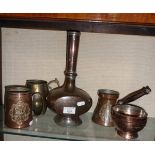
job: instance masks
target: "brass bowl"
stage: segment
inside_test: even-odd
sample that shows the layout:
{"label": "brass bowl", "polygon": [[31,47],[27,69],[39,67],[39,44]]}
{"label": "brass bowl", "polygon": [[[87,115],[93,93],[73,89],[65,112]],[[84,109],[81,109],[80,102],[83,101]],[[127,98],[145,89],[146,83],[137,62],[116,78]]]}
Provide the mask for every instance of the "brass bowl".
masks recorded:
{"label": "brass bowl", "polygon": [[112,118],[114,122],[117,132],[117,134],[126,139],[134,139],[138,137],[138,131],[142,130],[145,126],[147,122],[147,115],[148,115],[146,111],[142,108],[138,106],[130,104],[122,105],[116,105],[112,107]]}

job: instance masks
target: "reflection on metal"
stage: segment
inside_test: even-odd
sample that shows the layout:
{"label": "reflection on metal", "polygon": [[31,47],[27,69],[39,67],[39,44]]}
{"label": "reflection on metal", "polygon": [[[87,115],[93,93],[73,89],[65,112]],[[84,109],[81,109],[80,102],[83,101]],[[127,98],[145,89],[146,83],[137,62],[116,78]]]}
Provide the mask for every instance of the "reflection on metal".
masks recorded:
{"label": "reflection on metal", "polygon": [[64,83],[63,85],[58,87],[51,90],[50,93],[47,98],[48,103],[48,107],[52,110],[57,113],[56,117],[54,119],[57,124],[61,126],[76,126],[81,125],[82,121],[79,116],[85,113],[91,108],[92,104],[92,100],[89,94],[85,91],[77,87],[76,88],[75,80],[77,75],[76,70],[78,54],[78,51],[80,39],[80,32],[76,31],[67,31],[67,36],[66,55],[66,66],[64,74],[65,74],[65,78]]}

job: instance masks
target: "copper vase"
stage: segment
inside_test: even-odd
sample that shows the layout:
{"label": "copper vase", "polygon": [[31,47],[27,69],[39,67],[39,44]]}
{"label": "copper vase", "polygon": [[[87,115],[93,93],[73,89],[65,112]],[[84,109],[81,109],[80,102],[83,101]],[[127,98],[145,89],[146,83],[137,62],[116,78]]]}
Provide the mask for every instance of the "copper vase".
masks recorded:
{"label": "copper vase", "polygon": [[80,38],[80,32],[76,31],[67,31],[67,36],[66,55],[66,68],[64,72],[65,76],[64,84],[62,86],[55,88],[51,90],[49,96],[47,97],[48,103],[48,107],[58,114],[56,116],[54,119],[56,123],[62,126],[75,126],[79,125],[83,122],[82,121],[79,116],[85,113],[91,108],[92,104],[92,100],[88,93],[81,89],[76,87],[75,83],[76,75],[77,77],[76,68],[77,64],[78,50]]}

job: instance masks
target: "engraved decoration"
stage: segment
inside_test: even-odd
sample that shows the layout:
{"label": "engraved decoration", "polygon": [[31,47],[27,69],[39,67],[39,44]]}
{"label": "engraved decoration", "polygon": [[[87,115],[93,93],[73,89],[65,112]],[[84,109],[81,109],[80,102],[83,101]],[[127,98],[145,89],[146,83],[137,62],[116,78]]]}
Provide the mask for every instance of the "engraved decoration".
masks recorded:
{"label": "engraved decoration", "polygon": [[25,120],[26,122],[29,118],[30,113],[30,109],[28,103],[26,103],[20,100],[17,104],[12,104],[11,108],[9,112],[10,116],[11,116],[11,120],[19,125],[22,125]]}
{"label": "engraved decoration", "polygon": [[110,114],[111,112],[111,104],[107,103],[105,104],[100,108],[99,113],[100,119],[101,117],[104,122],[109,122],[107,121],[112,122],[112,119]]}

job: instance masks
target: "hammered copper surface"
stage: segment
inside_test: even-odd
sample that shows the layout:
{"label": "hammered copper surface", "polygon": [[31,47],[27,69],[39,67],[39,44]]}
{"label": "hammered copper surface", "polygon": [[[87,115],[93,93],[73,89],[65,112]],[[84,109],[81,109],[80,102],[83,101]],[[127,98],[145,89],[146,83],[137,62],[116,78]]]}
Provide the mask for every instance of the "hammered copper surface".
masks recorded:
{"label": "hammered copper surface", "polygon": [[102,89],[98,90],[98,95],[99,97],[97,105],[93,113],[93,115],[92,120],[97,124],[105,126],[114,126],[114,122],[111,116],[111,108],[117,104],[126,104],[136,100],[141,97],[150,93],[151,92],[151,88],[150,90],[149,86],[145,86],[147,87],[142,87],[142,88],[131,93],[127,95],[121,99],[117,101],[117,100],[119,96],[119,92],[112,90],[106,89]]}
{"label": "hammered copper surface", "polygon": [[114,126],[114,125],[111,115],[111,107],[116,104],[117,100],[119,96],[119,92],[112,90],[105,89],[101,89],[99,90],[98,91],[98,96],[99,96],[97,105],[93,113],[92,120],[97,124],[105,126]]}
{"label": "hammered copper surface", "polygon": [[88,93],[81,89],[76,87],[75,83],[75,79],[77,75],[76,70],[77,63],[78,51],[80,36],[80,32],[76,31],[67,31],[67,37],[66,56],[66,68],[64,74],[65,72],[65,80],[63,85],[54,89],[50,91],[50,95],[47,97],[48,103],[48,107],[58,114],[55,118],[55,122],[60,125],[65,126],[75,126],[81,124],[82,121],[80,120],[79,115],[83,114],[89,110],[92,104],[92,100]]}
{"label": "hammered copper surface", "polygon": [[23,128],[27,127],[31,124],[32,118],[32,106],[31,93],[29,89],[23,86],[18,86],[12,85],[14,86],[6,86],[5,95],[4,102],[5,100],[5,125],[6,125],[11,128]]}
{"label": "hammered copper surface", "polygon": [[145,126],[147,122],[147,113],[144,109],[140,107],[135,105],[128,104],[126,105],[116,105],[113,107],[112,108],[112,117],[114,121],[117,132],[120,136],[126,139],[134,139],[138,137],[138,131],[142,130]]}
{"label": "hammered copper surface", "polygon": [[126,104],[133,101],[141,97],[150,93],[151,91],[151,90],[148,85],[147,87],[142,87],[142,88],[129,94],[123,98],[119,100],[118,99],[117,105],[113,106],[111,112],[112,117],[115,124],[115,125],[118,135],[126,139],[134,139],[138,137],[138,131],[142,130],[146,124],[147,120],[147,113],[142,107],[130,104]]}

